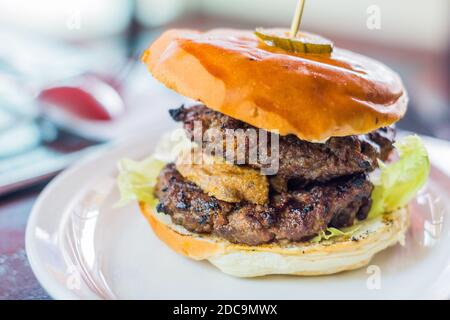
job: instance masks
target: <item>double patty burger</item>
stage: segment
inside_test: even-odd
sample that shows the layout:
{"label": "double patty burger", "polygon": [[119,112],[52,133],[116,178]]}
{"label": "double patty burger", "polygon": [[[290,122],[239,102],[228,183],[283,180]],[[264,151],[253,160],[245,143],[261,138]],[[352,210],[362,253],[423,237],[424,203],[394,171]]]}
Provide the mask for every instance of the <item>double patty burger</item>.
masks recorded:
{"label": "double patty burger", "polygon": [[[372,175],[376,177],[380,162],[389,163],[395,157],[394,144],[395,129],[391,126],[405,114],[407,103],[407,94],[398,75],[379,62],[351,52],[335,48],[331,53],[323,54],[296,53],[261,41],[252,31],[214,30],[205,33],[189,30],[170,30],[157,39],[144,54],[142,59],[154,77],[173,90],[199,102],[190,106],[170,110],[171,117],[182,124],[187,137],[193,142],[173,162],[165,164],[155,181],[153,189],[148,187],[157,200],[156,205],[138,196],[141,209],[158,237],[174,250],[193,259],[207,259],[223,271],[236,276],[257,276],[269,274],[288,274],[305,275],[328,274],[360,267],[367,264],[374,254],[404,239],[408,218],[405,200],[391,207],[376,205],[378,211],[389,211],[369,217],[375,206],[373,196],[381,197],[382,190],[375,191]],[[263,136],[277,139],[264,138],[270,149],[265,158],[258,148]],[[267,171],[267,155],[276,162],[276,170]],[[212,129],[216,134],[214,141],[204,138]],[[240,132],[243,139],[236,135],[229,141],[229,132]],[[252,138],[246,134],[249,130],[257,134]],[[196,155],[200,157],[200,162],[191,161]]]}

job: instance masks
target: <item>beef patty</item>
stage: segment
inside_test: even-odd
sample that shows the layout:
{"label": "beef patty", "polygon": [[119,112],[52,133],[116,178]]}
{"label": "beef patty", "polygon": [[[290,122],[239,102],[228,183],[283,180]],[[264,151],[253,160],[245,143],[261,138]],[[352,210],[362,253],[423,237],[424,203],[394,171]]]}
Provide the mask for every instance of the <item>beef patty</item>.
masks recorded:
{"label": "beef patty", "polygon": [[355,219],[365,219],[371,204],[370,195],[373,187],[364,174],[360,174],[336,179],[325,183],[316,182],[303,189],[287,192],[278,193],[272,192],[268,204],[264,205],[257,205],[246,202],[232,203],[221,201],[204,193],[198,186],[184,179],[177,171],[174,164],[168,164],[160,173],[155,189],[155,195],[160,201],[157,210],[171,216],[174,223],[184,226],[187,230],[198,233],[217,235],[234,243],[241,243],[249,245],[257,245],[281,240],[296,241],[301,241],[309,239],[328,226],[339,228],[352,225]]}
{"label": "beef patty", "polygon": [[[279,136],[279,154],[278,158],[279,168],[276,174],[271,177],[270,181],[272,188],[279,192],[287,192],[289,185],[297,185],[304,186],[308,183],[318,181],[322,182],[331,180],[338,177],[370,172],[377,167],[377,159],[386,160],[393,148],[393,143],[395,135],[394,127],[385,127],[372,132],[365,135],[329,138],[325,143],[313,143],[301,140],[292,135]],[[181,121],[189,137],[194,140],[194,121],[200,121],[202,133],[211,128],[222,131],[223,154],[218,156],[226,157],[225,130],[248,129],[255,127],[210,109],[203,105],[198,105],[188,108],[182,107],[170,110],[171,117],[177,121]],[[249,143],[248,137],[244,137],[245,141],[245,148],[238,148],[236,143],[232,145],[235,156],[234,163],[240,164],[236,160],[240,158],[245,160],[245,164],[260,170],[266,163],[258,160],[263,159],[258,156],[257,162],[250,162],[248,156],[252,147],[257,149],[257,143]],[[208,141],[203,141],[204,147],[207,148]]]}

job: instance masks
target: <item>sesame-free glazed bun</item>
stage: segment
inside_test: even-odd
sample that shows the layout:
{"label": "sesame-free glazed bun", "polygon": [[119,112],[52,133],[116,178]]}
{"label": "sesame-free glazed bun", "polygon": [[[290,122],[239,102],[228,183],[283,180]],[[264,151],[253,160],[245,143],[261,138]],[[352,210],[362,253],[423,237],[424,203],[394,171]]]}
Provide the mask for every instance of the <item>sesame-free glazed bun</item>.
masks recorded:
{"label": "sesame-free glazed bun", "polygon": [[398,75],[381,63],[361,55],[337,48],[329,55],[297,54],[267,45],[256,38],[252,31],[218,29],[203,33],[191,30],[169,30],[162,35],[144,52],[142,59],[154,77],[170,88],[185,96],[202,102],[208,107],[259,128],[278,132],[283,135],[293,134],[301,139],[313,142],[321,142],[332,136],[344,136],[362,134],[395,123],[405,114],[407,102],[407,94]]}
{"label": "sesame-free glazed bun", "polygon": [[403,243],[409,220],[408,209],[403,208],[384,216],[378,218],[362,221],[352,239],[332,239],[318,243],[309,242],[284,244],[276,243],[266,245],[252,246],[233,244],[217,237],[192,233],[181,226],[172,223],[169,216],[158,213],[151,206],[141,203],[140,208],[158,238],[176,252],[193,259],[198,260],[206,259],[225,273],[239,277],[253,277],[274,274],[309,275],[325,275],[358,268],[367,265],[375,254],[398,242]]}

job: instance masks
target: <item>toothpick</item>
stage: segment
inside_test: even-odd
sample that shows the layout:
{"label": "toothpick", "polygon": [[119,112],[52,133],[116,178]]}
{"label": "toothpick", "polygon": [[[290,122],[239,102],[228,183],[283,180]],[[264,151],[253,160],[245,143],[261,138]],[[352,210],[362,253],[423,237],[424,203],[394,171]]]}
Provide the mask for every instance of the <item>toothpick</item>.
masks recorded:
{"label": "toothpick", "polygon": [[293,38],[297,35],[300,25],[302,17],[304,6],[306,0],[299,0],[297,4],[296,10],[292,21],[290,32],[290,37]]}

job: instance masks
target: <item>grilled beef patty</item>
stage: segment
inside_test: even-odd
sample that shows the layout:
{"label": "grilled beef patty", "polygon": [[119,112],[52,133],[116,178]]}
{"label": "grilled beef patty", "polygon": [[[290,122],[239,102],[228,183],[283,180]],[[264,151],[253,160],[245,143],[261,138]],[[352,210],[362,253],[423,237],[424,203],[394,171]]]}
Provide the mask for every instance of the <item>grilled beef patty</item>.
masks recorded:
{"label": "grilled beef patty", "polygon": [[[367,134],[358,136],[336,137],[331,138],[324,143],[313,143],[301,140],[292,135],[279,136],[279,168],[276,174],[270,178],[271,187],[279,192],[286,192],[290,186],[304,186],[312,182],[324,182],[343,176],[348,176],[373,171],[377,166],[377,159],[386,160],[392,150],[395,132],[393,127],[385,127]],[[226,129],[249,129],[254,127],[210,109],[203,105],[199,105],[188,108],[182,107],[170,110],[171,117],[177,121],[181,121],[189,137],[194,139],[194,122],[198,120],[201,124],[202,133],[211,128],[221,130],[224,138]],[[245,137],[245,148],[237,148],[237,144],[233,145],[235,155],[234,164],[238,158],[245,159],[245,164],[255,168],[260,169],[268,163],[261,163],[259,158],[257,163],[251,163],[248,159],[251,148],[257,148],[257,144],[249,143],[249,139]],[[226,157],[225,138],[221,141],[223,145],[223,154],[218,156]],[[203,141],[204,147],[207,148],[208,142]],[[246,153],[239,156],[240,151]]]}
{"label": "grilled beef patty", "polygon": [[155,195],[160,201],[157,210],[171,216],[174,223],[184,226],[187,230],[198,233],[216,235],[235,243],[241,243],[249,245],[257,245],[280,240],[301,241],[309,239],[328,226],[339,228],[352,225],[355,219],[365,219],[370,207],[370,198],[372,186],[364,174],[359,174],[348,177],[339,178],[325,183],[315,182],[300,190],[278,193],[272,191],[268,205],[257,205],[245,202],[235,203],[228,203],[207,195],[196,185],[184,179],[177,171],[174,164],[168,164],[160,173],[155,190]]}

